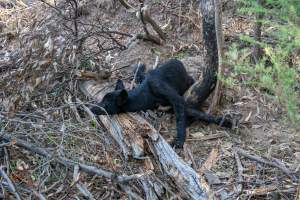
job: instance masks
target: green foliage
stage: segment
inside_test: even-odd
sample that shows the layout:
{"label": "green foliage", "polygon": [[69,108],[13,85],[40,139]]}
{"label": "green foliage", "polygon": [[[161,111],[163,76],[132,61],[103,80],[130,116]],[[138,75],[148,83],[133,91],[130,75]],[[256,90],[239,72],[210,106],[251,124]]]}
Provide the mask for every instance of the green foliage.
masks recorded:
{"label": "green foliage", "polygon": [[[291,0],[265,0],[263,6],[257,4],[257,0],[239,0],[240,12],[254,17],[256,13],[262,13],[266,16],[261,21],[263,25],[262,31],[265,36],[259,44],[265,53],[259,63],[254,64],[250,61],[252,44],[257,43],[254,38],[247,35],[241,35],[240,40],[250,45],[247,48],[239,49],[237,44],[233,44],[227,54],[227,61],[229,65],[233,67],[232,73],[229,80],[225,79],[225,83],[228,82],[235,85],[239,83],[250,86],[260,87],[261,92],[275,100],[285,109],[287,118],[296,124],[300,122],[300,108],[299,93],[296,88],[300,86],[299,79],[299,56],[297,62],[292,65],[288,62],[290,57],[300,46],[300,14],[300,5],[299,1]],[[263,39],[268,37],[268,41]]]}
{"label": "green foliage", "polygon": [[178,59],[182,59],[188,56],[188,52],[186,50],[182,50],[180,51],[175,55],[173,56]]}
{"label": "green foliage", "polygon": [[97,120],[96,122],[97,119],[93,117],[91,120],[91,122],[90,122],[92,127],[96,128],[97,126]]}
{"label": "green foliage", "polygon": [[91,69],[93,65],[93,64],[92,60],[88,57],[85,57],[85,58],[81,60],[81,66],[86,69]]}

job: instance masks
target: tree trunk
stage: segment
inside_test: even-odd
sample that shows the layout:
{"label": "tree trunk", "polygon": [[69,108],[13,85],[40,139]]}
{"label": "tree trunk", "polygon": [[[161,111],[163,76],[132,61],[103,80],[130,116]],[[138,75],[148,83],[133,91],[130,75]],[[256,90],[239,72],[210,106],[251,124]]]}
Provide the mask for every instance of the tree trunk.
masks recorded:
{"label": "tree trunk", "polygon": [[[259,43],[261,42],[261,30],[262,24],[261,20],[263,19],[264,15],[264,14],[260,12],[261,13],[256,13],[256,21],[254,27],[254,37],[256,42],[253,47],[252,54],[252,62],[256,64],[257,64],[262,56],[262,50]],[[258,7],[259,6],[263,6],[263,0],[257,0]]]}
{"label": "tree trunk", "polygon": [[[221,0],[214,0],[215,10],[215,20],[216,36],[217,40],[218,56],[218,72],[221,77],[224,73],[224,63],[223,65],[224,52],[223,47],[224,49],[224,42],[222,30],[222,11]],[[212,102],[209,109],[209,112],[214,112],[216,109],[218,104],[219,104],[221,96],[222,96],[222,91],[223,85],[221,81],[219,80],[217,80],[217,82],[215,90],[213,96]]]}
{"label": "tree trunk", "polygon": [[218,67],[218,63],[217,54],[218,56],[217,42],[215,26],[215,18],[214,5],[213,0],[203,0],[200,2],[200,6],[202,14],[202,22],[203,38],[205,55],[204,62],[206,66],[204,73],[202,82],[197,82],[187,91],[185,95],[187,103],[191,106],[195,108],[200,108],[201,105],[208,97],[215,88],[216,87]]}

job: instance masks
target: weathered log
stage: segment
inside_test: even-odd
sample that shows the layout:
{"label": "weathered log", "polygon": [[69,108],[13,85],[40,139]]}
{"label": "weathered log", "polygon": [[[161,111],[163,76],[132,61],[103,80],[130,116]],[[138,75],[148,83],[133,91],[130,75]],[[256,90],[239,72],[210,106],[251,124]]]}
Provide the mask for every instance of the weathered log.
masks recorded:
{"label": "weathered log", "polygon": [[[126,144],[126,147],[131,150],[131,156],[138,158],[144,154],[143,138],[150,138],[150,142],[154,150],[154,157],[158,158],[158,161],[161,165],[163,170],[176,184],[183,197],[190,199],[195,199],[199,200],[203,199],[207,199],[207,191],[200,181],[200,177],[197,172],[184,162],[164,139],[154,127],[150,124],[141,116],[135,113],[127,113],[116,115],[111,117],[107,116],[100,116],[99,119],[104,125],[108,131],[119,144]],[[96,82],[88,81],[81,84],[80,88],[87,96],[91,96],[95,95],[93,99],[101,99],[105,93],[104,90],[96,89],[98,87],[102,88]],[[115,131],[118,130],[118,134],[122,135],[122,137],[115,137]],[[95,93],[95,91],[100,91],[102,92]]]}

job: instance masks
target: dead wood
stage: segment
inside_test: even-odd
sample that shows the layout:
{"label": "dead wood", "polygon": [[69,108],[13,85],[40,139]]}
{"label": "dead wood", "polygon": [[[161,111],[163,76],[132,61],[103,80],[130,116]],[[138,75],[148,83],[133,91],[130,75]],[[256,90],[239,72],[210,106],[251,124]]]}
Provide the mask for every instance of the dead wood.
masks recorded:
{"label": "dead wood", "polygon": [[[148,41],[150,41],[154,43],[159,45],[163,44],[163,41],[165,41],[167,37],[163,30],[161,28],[151,16],[150,13],[149,9],[142,1],[139,9],[132,7],[127,1],[123,0],[119,0],[120,2],[126,9],[131,10],[131,12],[137,12],[137,17],[141,20],[145,34],[137,34],[132,40],[138,39],[142,39]],[[150,24],[153,29],[157,34],[159,37],[156,36],[151,34],[150,33],[147,28],[147,24]],[[129,44],[125,45],[128,49],[128,46],[133,42],[129,42]]]}
{"label": "dead wood", "polygon": [[127,9],[134,9],[134,7],[133,7],[125,0],[119,0],[120,3]]}
{"label": "dead wood", "polygon": [[197,170],[199,174],[202,174],[205,170],[209,170],[216,164],[219,154],[219,149],[217,148],[213,148],[209,154],[208,157],[204,163],[201,167],[201,168]]}
{"label": "dead wood", "polygon": [[146,200],[157,200],[159,199],[156,194],[152,186],[154,183],[153,184],[149,178],[143,178],[139,181],[141,181],[143,189],[145,193]]}
{"label": "dead wood", "polygon": [[238,148],[236,148],[236,152],[241,155],[247,158],[264,164],[275,167],[281,170],[282,171],[289,177],[294,181],[295,181],[299,180],[294,176],[292,172],[283,165],[283,163],[279,164],[275,163],[276,162],[269,161],[257,155],[252,155],[248,154],[245,150]]}
{"label": "dead wood", "polygon": [[210,135],[198,137],[192,138],[187,139],[186,141],[203,141],[212,140],[224,137],[228,136],[227,135],[226,133],[220,132],[222,133],[218,133]]}
{"label": "dead wood", "polygon": [[16,189],[13,182],[11,180],[8,175],[7,175],[3,169],[3,166],[1,166],[0,169],[0,175],[5,181],[7,185],[8,190],[14,195],[17,200],[21,200],[21,198]]}
{"label": "dead wood", "polygon": [[[140,7],[137,17],[141,20],[145,34],[142,34],[138,35],[137,39],[142,39],[151,41],[159,45],[160,45],[163,43],[160,38],[164,39],[165,41],[165,36],[163,32],[157,24],[150,16],[149,10],[148,10],[147,6],[144,6],[143,2],[140,6]],[[157,32],[160,37],[161,38],[157,37],[149,33],[147,26],[147,23],[151,23],[150,24],[156,33]]]}
{"label": "dead wood", "polygon": [[[184,197],[191,199],[207,199],[207,193],[205,187],[200,182],[200,177],[188,164],[183,161],[153,126],[146,121],[142,116],[132,113],[126,113],[113,116],[109,118],[108,116],[100,116],[99,119],[106,127],[109,132],[112,136],[115,128],[121,132],[118,133],[123,134],[124,142],[129,149],[131,149],[131,155],[136,156],[134,152],[138,149],[139,153],[143,152],[143,140],[145,137],[150,138],[150,143],[152,147],[154,156],[160,164],[164,173],[168,175],[175,183],[178,189]],[[101,99],[106,92],[102,92],[95,94],[94,91],[101,91],[96,89],[95,82],[88,81],[81,84],[81,89],[87,96],[91,96],[95,95],[94,99]],[[114,126],[114,130],[110,127]],[[118,141],[116,142],[120,143],[122,142]]]}
{"label": "dead wood", "polygon": [[300,200],[300,178],[299,180],[297,192],[297,194],[295,200]]}
{"label": "dead wood", "polygon": [[[296,192],[296,189],[294,188],[290,188],[282,190],[278,189],[279,188],[275,185],[269,185],[271,186],[266,186],[257,188],[250,190],[245,190],[246,196],[252,196],[250,197],[257,196],[263,196],[267,195],[271,196],[273,193],[273,195],[279,193],[279,194],[288,193],[292,193]],[[296,200],[298,200],[297,198],[296,196]]]}
{"label": "dead wood", "polygon": [[95,199],[93,196],[84,184],[81,183],[79,179],[80,176],[79,167],[80,166],[76,165],[74,166],[73,175],[73,180],[76,185],[76,186],[81,193],[88,199],[92,200],[96,200]]}
{"label": "dead wood", "polygon": [[[127,161],[129,154],[134,158],[139,158],[143,156],[144,152],[143,140],[136,130],[139,130],[139,127],[130,122],[130,119],[128,119],[126,114],[121,115],[109,116],[98,116],[101,122],[108,131],[109,133],[119,146],[122,151],[124,157]],[[107,91],[108,90],[102,90],[100,86],[94,81],[86,81],[80,84],[80,89],[86,96],[93,97],[99,102]],[[87,109],[84,110],[92,117],[95,116]],[[125,123],[127,126],[123,127]],[[135,135],[137,137],[132,137]]]}
{"label": "dead wood", "polygon": [[237,167],[238,174],[237,177],[237,182],[238,180],[237,187],[237,194],[240,194],[242,191],[242,189],[243,185],[242,187],[243,178],[242,173],[243,175],[243,169],[244,171],[239,155],[236,151],[234,151],[234,155]]}
{"label": "dead wood", "polygon": [[144,6],[142,9],[143,20],[146,22],[148,22],[160,37],[161,39],[166,40],[166,35],[160,27],[151,17],[149,9],[147,6]]}
{"label": "dead wood", "polygon": [[54,153],[47,150],[47,149],[39,147],[35,144],[32,144],[26,141],[20,139],[16,139],[11,136],[11,134],[7,133],[2,133],[4,134],[0,135],[0,140],[5,140],[3,141],[9,142],[14,141],[14,143],[13,144],[19,147],[29,151],[29,152],[38,154],[39,155],[50,159],[68,167],[73,168],[78,165],[81,170],[87,173],[90,173],[105,177],[113,180],[120,183],[138,179],[142,177],[143,175],[148,174],[150,173],[148,171],[144,174],[122,175],[118,175],[115,173],[102,169],[98,167],[88,165],[81,163],[65,158],[59,156],[55,157]]}

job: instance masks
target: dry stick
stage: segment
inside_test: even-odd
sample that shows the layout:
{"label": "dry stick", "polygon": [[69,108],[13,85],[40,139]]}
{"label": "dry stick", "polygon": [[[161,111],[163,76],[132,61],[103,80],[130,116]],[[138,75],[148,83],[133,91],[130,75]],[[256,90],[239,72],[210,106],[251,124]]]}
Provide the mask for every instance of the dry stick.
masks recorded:
{"label": "dry stick", "polygon": [[151,139],[155,153],[164,171],[168,176],[172,178],[174,182],[178,185],[178,190],[183,194],[190,199],[196,199],[198,200],[207,199],[207,191],[200,182],[200,176],[190,166],[185,163],[164,139],[154,127],[150,124],[142,117],[136,114],[130,113],[128,115],[132,117],[138,123],[147,128],[144,130],[147,135]]}
{"label": "dry stick", "polygon": [[71,98],[72,98],[70,94],[68,93],[64,93],[67,95],[64,95],[64,99],[65,103],[69,105],[71,110],[74,114],[77,121],[82,124],[83,122],[78,112],[74,103],[73,103]]}
{"label": "dry stick", "polygon": [[7,175],[3,169],[3,166],[1,166],[0,169],[0,174],[6,182],[8,186],[9,191],[14,195],[17,200],[21,200],[21,198],[19,194],[17,192],[13,183]]}
{"label": "dry stick", "polygon": [[[119,175],[119,176],[112,172],[96,167],[80,163],[79,163],[75,161],[60,157],[57,158],[53,160],[68,167],[72,167],[72,168],[76,165],[78,165],[82,171],[86,172],[87,173],[91,173],[111,179],[116,181],[117,182],[127,182],[133,180],[138,179],[145,175],[147,175],[152,172],[148,171],[143,174],[123,175]],[[50,153],[46,150],[44,148],[38,147],[34,144],[31,144],[23,140],[19,139],[15,139],[15,145],[16,145],[29,151],[40,155],[49,158],[53,157],[53,154]],[[9,134],[4,134],[0,136],[0,139],[5,139],[3,140],[9,141],[13,140],[13,137]]]}
{"label": "dry stick", "polygon": [[166,35],[157,23],[151,18],[149,10],[147,6],[144,6],[142,9],[143,20],[146,22],[148,22],[160,37],[161,38],[164,40],[166,40]]}
{"label": "dry stick", "polygon": [[299,180],[297,192],[295,199],[296,200],[300,200],[300,178]]}
{"label": "dry stick", "polygon": [[256,155],[252,155],[248,154],[245,150],[238,148],[236,148],[236,152],[241,155],[255,161],[268,165],[275,167],[281,170],[294,181],[297,181],[297,179],[293,174],[292,176],[292,172],[288,169],[286,167],[282,167],[283,163],[282,165],[277,165],[279,164],[263,159],[263,158]]}
{"label": "dry stick", "polygon": [[[166,35],[160,27],[151,17],[148,9],[147,6],[143,6],[143,1],[141,1],[141,6],[139,10],[139,14],[138,15],[142,22],[144,31],[145,31],[145,35],[141,34],[137,34],[135,37],[130,40],[129,44],[136,39],[141,39],[148,40],[160,45],[162,43],[160,39],[158,37],[151,35],[147,29],[146,24],[146,22],[150,24],[156,33],[164,40],[166,40]],[[134,11],[136,11],[139,9],[137,9],[130,5],[127,1],[123,0],[119,0],[122,5],[127,9],[130,9]],[[128,48],[129,45],[127,44],[124,46]]]}
{"label": "dry stick", "polygon": [[42,193],[41,195],[41,193],[34,190],[32,190],[33,194],[40,200],[46,200],[46,199]]}
{"label": "dry stick", "polygon": [[237,185],[238,190],[238,194],[240,194],[242,192],[242,188],[243,176],[242,177],[243,171],[243,167],[239,156],[237,152],[235,151],[234,150],[234,155],[237,167],[238,173],[238,187]]}
{"label": "dry stick", "polygon": [[187,155],[190,157],[192,164],[192,165],[195,170],[198,168],[194,159],[193,154],[194,153],[192,153],[190,148],[186,148]]}
{"label": "dry stick", "polygon": [[[270,194],[279,193],[279,194],[286,193],[295,193],[296,191],[296,189],[295,188],[291,188],[283,190],[281,190],[276,186],[269,186],[267,187],[254,189],[250,190],[247,190],[243,191],[247,194],[244,196],[251,196],[253,200],[253,196],[257,196],[268,195],[270,196]],[[300,199],[296,199],[294,200],[298,200]]]}
{"label": "dry stick", "polygon": [[135,35],[131,38],[130,38],[128,42],[124,45],[126,48],[127,50],[131,44],[136,40],[138,39],[138,35]]}
{"label": "dry stick", "polygon": [[142,9],[143,4],[141,4],[138,15],[139,19],[140,18],[143,25],[143,30],[144,28],[145,35],[139,34],[138,36],[137,34],[137,39],[142,39],[151,41],[159,45],[161,44],[161,43],[160,39],[155,36],[151,35],[147,28],[146,21],[144,19],[144,15],[142,10],[143,8]]}
{"label": "dry stick", "polygon": [[130,5],[126,0],[119,0],[119,1],[126,9],[130,9],[134,10],[135,8]]}
{"label": "dry stick", "polygon": [[148,200],[148,199],[151,200],[158,200],[158,198],[156,192],[154,191],[154,187],[152,182],[151,182],[149,178],[143,177],[145,178],[140,179],[141,185],[142,189],[143,188],[145,195],[145,199]]}
{"label": "dry stick", "polygon": [[137,78],[138,71],[141,69],[139,68],[143,65],[139,62],[138,61],[138,66],[134,74],[133,80],[131,82],[130,86],[130,90],[132,90],[134,86],[136,78]]}
{"label": "dry stick", "polygon": [[158,67],[159,61],[159,56],[156,56],[156,58],[155,62],[153,66],[153,69],[156,69]]}
{"label": "dry stick", "polygon": [[77,165],[74,166],[73,176],[73,180],[76,184],[76,186],[81,193],[87,198],[91,200],[95,200],[95,199],[88,189],[79,181],[79,166]]}
{"label": "dry stick", "polygon": [[216,139],[228,136],[225,134],[227,133],[218,133],[214,134],[206,136],[199,137],[193,138],[189,138],[185,140],[187,141],[203,141]]}
{"label": "dry stick", "polygon": [[[215,21],[216,37],[217,41],[218,57],[218,73],[219,75],[223,75],[224,71],[224,63],[223,65],[224,51],[223,52],[224,43],[222,29],[222,20],[221,13],[222,15],[221,6],[221,0],[214,0],[215,12]],[[212,102],[210,105],[208,112],[214,111],[219,103],[222,93],[222,88],[223,86],[220,80],[217,80],[216,86],[214,92],[212,100]]]}
{"label": "dry stick", "polygon": [[126,185],[124,185],[120,184],[119,186],[121,187],[123,191],[125,191],[127,195],[128,195],[134,199],[138,200],[142,200],[144,199],[137,194],[131,190],[131,188]]}
{"label": "dry stick", "polygon": [[1,144],[0,143],[0,148],[1,148],[11,145],[11,143],[10,142],[6,142]]}
{"label": "dry stick", "polygon": [[145,34],[138,34],[137,37],[137,39],[145,40],[146,41],[150,41],[156,44],[161,45],[161,40],[157,37],[150,34],[149,35]]}

